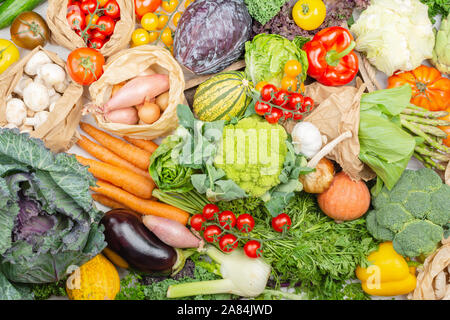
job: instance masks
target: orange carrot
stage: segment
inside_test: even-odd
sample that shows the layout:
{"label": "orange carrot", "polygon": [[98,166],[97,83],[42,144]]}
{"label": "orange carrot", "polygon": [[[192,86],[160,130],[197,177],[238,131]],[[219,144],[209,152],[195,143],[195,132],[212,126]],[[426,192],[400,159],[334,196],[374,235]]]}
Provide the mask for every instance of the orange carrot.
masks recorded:
{"label": "orange carrot", "polygon": [[145,150],[141,149],[118,138],[114,137],[107,133],[98,129],[93,126],[86,123],[80,123],[80,128],[84,131],[97,141],[103,146],[111,151],[139,168],[143,170],[148,170],[150,159],[151,153]]}
{"label": "orange carrot", "polygon": [[155,185],[145,178],[129,170],[118,167],[102,162],[95,160],[85,158],[77,155],[76,158],[82,164],[89,167],[89,171],[98,179],[105,180],[143,199],[147,199],[151,198],[153,189],[154,189]]}
{"label": "orange carrot", "polygon": [[123,159],[114,153],[104,147],[97,144],[93,142],[84,136],[80,136],[82,138],[77,141],[77,145],[90,154],[94,157],[106,163],[122,168],[127,169],[144,177],[151,180],[151,177],[148,171],[140,169],[129,162]]}
{"label": "orange carrot", "polygon": [[137,139],[130,137],[125,136],[124,139],[128,142],[134,145],[151,153],[152,153],[158,148],[158,144],[150,140],[138,139]]}
{"label": "orange carrot", "polygon": [[121,189],[107,182],[98,179],[96,187],[90,187],[93,191],[104,195],[120,203],[122,203],[133,210],[144,215],[153,215],[162,217],[177,221],[185,225],[187,224],[189,217],[188,213],[178,208],[162,203],[150,200],[141,199],[128,192]]}
{"label": "orange carrot", "polygon": [[92,198],[97,202],[109,208],[114,209],[129,209],[124,205],[114,200],[107,197],[102,194],[94,193],[96,194],[92,194]]}

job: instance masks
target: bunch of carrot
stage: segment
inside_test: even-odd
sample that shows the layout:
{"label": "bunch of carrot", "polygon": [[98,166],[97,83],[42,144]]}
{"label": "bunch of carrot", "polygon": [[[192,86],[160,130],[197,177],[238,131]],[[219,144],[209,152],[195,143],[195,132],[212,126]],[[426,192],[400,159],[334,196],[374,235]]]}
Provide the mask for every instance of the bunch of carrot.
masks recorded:
{"label": "bunch of carrot", "polygon": [[144,215],[154,215],[174,220],[183,224],[187,223],[189,216],[187,212],[172,206],[152,200],[152,191],[156,187],[148,172],[151,154],[155,151],[158,145],[151,141],[137,139],[126,137],[124,141],[94,127],[86,123],[81,123],[80,128],[99,143],[95,143],[83,135],[76,144],[98,160],[89,159],[76,155],[77,160],[82,164],[89,167],[89,171],[98,179],[97,186],[92,187],[94,200],[110,208],[127,208]]}

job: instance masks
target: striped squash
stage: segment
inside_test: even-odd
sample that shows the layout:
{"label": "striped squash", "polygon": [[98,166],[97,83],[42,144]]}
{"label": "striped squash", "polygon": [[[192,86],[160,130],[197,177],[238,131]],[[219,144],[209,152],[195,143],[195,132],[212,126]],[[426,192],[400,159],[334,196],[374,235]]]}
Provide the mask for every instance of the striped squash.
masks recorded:
{"label": "striped squash", "polygon": [[194,97],[193,109],[198,119],[208,122],[219,120],[229,120],[234,117],[242,115],[252,100],[250,95],[253,86],[252,82],[246,79],[244,72],[237,71],[221,72],[201,84],[198,88]]}

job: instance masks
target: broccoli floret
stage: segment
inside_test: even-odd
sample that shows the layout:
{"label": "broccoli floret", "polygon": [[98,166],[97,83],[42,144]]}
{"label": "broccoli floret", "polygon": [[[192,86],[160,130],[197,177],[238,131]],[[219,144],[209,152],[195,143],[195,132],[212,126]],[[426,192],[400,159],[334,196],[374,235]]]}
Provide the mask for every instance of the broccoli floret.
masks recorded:
{"label": "broccoli floret", "polygon": [[385,187],[373,201],[375,209],[369,212],[366,220],[368,231],[378,240],[393,240],[394,248],[399,254],[410,257],[414,257],[424,254],[429,254],[434,250],[444,234],[448,234],[448,227],[450,223],[450,186],[444,185],[438,174],[430,169],[423,169],[416,171],[406,170],[394,188],[390,191]]}
{"label": "broccoli floret", "polygon": [[406,223],[403,230],[398,233],[394,238],[393,245],[396,252],[404,256],[413,257],[418,256],[422,254],[427,255],[432,253],[436,248],[438,243],[443,237],[443,228],[427,220],[414,220],[414,221]]}

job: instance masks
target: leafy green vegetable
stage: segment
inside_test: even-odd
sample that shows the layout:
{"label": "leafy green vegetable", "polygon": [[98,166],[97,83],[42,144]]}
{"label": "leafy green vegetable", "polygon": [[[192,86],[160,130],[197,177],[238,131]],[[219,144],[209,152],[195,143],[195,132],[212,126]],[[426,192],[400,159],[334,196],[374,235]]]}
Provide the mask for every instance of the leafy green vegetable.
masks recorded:
{"label": "leafy green vegetable", "polygon": [[33,297],[30,290],[24,286],[22,285],[16,285],[9,282],[7,278],[0,272],[0,300],[29,300],[33,299]]}
{"label": "leafy green vegetable", "polygon": [[273,18],[280,10],[283,4],[289,0],[257,0],[259,1],[251,0],[244,0],[245,3],[251,16],[263,25]]}
{"label": "leafy green vegetable", "polygon": [[438,243],[442,238],[450,220],[450,206],[448,205],[450,197],[450,186],[443,184],[438,174],[431,169],[426,168],[416,171],[406,170],[399,181],[390,192],[385,186],[379,195],[373,199],[374,210],[369,211],[367,218],[367,228],[376,239],[387,241],[393,241],[394,249],[403,256],[416,257],[422,254],[428,255],[435,250]]}
{"label": "leafy green vegetable", "polygon": [[447,16],[450,12],[450,1],[448,0],[420,0],[420,1],[428,6],[428,13],[429,17],[433,24],[434,22],[435,24],[435,16],[441,14],[443,18],[444,17]]}
{"label": "leafy green vegetable", "polygon": [[412,91],[410,86],[403,86],[397,88],[382,90],[363,95],[361,99],[360,126],[359,125],[360,160],[368,165],[386,185],[390,190],[401,176],[414,152],[416,141],[411,135],[404,131],[398,122],[398,115],[409,103]]}
{"label": "leafy green vegetable", "polygon": [[3,274],[9,281],[24,283],[43,283],[54,282],[65,277],[67,268],[71,265],[81,265],[99,253],[105,246],[102,226],[98,225],[103,213],[95,208],[89,190],[95,184],[95,180],[85,167],[79,164],[75,157],[63,153],[55,155],[43,145],[42,141],[30,138],[28,134],[19,134],[18,130],[0,129],[0,267]]}
{"label": "leafy green vegetable", "polygon": [[281,81],[284,75],[284,67],[287,61],[292,60],[298,60],[302,65],[302,73],[300,76],[300,81],[305,81],[308,67],[308,60],[305,52],[301,48],[297,47],[295,43],[281,36],[272,34],[260,34],[254,37],[252,41],[246,42],[245,49],[246,72],[247,76],[255,84],[263,81],[267,81],[279,87],[281,86]]}
{"label": "leafy green vegetable", "polygon": [[[435,67],[441,72],[445,74],[450,73],[450,12],[447,17],[443,16],[440,27],[436,34],[436,41],[435,46],[433,52],[432,62]],[[447,0],[449,4],[450,1]]]}
{"label": "leafy green vegetable", "polygon": [[31,285],[31,288],[33,296],[35,300],[46,300],[53,296],[62,297],[66,297],[67,295],[65,285],[65,280],[61,280],[59,281],[54,283],[40,284],[35,284]]}
{"label": "leafy green vegetable", "polygon": [[[361,299],[366,297],[362,291],[361,287],[347,287],[346,281],[354,279],[354,271],[358,265],[368,266],[367,255],[377,247],[377,243],[371,236],[366,228],[366,223],[364,218],[337,224],[321,212],[313,195],[302,192],[296,195],[291,201],[284,211],[292,218],[292,227],[283,239],[264,242],[262,247],[264,259],[272,265],[272,274],[278,286],[286,282],[292,285],[299,285],[298,290],[307,293],[309,298],[330,299],[356,298]],[[267,221],[258,221],[250,236],[262,239],[269,239],[279,237],[279,233],[272,230]]]}

